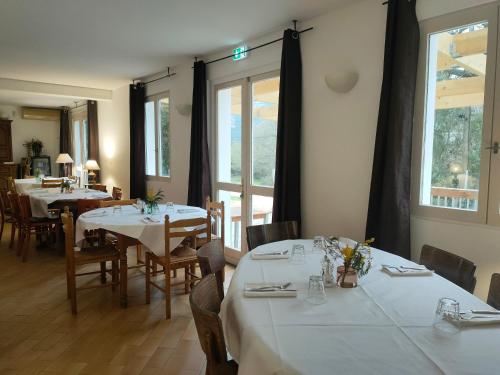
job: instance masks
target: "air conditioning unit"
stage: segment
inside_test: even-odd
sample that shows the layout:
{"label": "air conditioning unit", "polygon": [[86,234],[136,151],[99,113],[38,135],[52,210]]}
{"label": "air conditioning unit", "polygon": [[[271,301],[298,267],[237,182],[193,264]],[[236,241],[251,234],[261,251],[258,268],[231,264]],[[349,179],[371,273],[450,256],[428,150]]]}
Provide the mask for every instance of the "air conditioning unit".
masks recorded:
{"label": "air conditioning unit", "polygon": [[60,117],[60,109],[40,108],[26,107],[22,107],[22,118],[25,119],[31,120],[54,121],[59,121]]}

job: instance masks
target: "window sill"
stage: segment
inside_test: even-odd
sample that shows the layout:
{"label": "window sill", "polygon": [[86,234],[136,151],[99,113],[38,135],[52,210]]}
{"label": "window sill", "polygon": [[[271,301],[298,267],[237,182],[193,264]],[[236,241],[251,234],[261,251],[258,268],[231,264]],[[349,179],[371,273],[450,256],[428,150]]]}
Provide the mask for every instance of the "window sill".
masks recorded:
{"label": "window sill", "polygon": [[160,182],[172,183],[171,182],[171,176],[153,176],[147,175],[146,178],[147,181]]}

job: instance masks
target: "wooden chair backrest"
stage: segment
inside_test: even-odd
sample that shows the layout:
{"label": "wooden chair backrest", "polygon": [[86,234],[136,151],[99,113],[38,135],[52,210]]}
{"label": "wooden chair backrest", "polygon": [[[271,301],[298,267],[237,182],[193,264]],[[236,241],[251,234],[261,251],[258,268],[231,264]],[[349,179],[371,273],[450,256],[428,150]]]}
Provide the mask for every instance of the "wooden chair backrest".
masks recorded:
{"label": "wooden chair backrest", "polygon": [[51,180],[46,179],[42,179],[42,182],[41,187],[44,188],[49,188],[60,187],[63,181],[63,179],[49,179]]}
{"label": "wooden chair backrest", "polygon": [[78,176],[68,176],[68,177],[69,180],[74,181],[72,182],[78,186],[80,186],[80,177]]}
{"label": "wooden chair backrest", "polygon": [[215,224],[212,229],[216,231],[215,235],[217,235],[217,232],[220,232],[220,237],[222,241],[223,249],[225,245],[225,206],[224,201],[219,202],[210,200],[210,197],[206,197],[206,209],[210,214],[214,220]]}
{"label": "wooden chair backrest", "polygon": [[7,187],[8,191],[15,193],[17,192],[17,191],[13,177],[9,176],[8,178],[7,176]]}
{"label": "wooden chair backrest", "polygon": [[216,374],[227,373],[228,367],[226,347],[223,332],[222,324],[218,314],[220,310],[221,301],[217,291],[217,282],[214,275],[209,275],[205,277],[192,289],[189,300],[199,339],[202,349],[206,355],[207,361],[207,374]]}
{"label": "wooden chair backrest", "polygon": [[99,203],[99,207],[104,208],[104,207],[121,206],[132,205],[136,203],[136,201],[134,200],[101,200]]}
{"label": "wooden chair backrest", "polygon": [[291,239],[298,239],[298,227],[296,221],[287,221],[285,222],[279,222],[268,224],[250,226],[246,227],[248,247],[249,251],[261,245],[274,242]]}
{"label": "wooden chair backrest", "polygon": [[420,257],[420,264],[425,265],[427,268],[432,269],[438,274],[473,294],[476,282],[476,279],[474,275],[476,268],[474,263],[467,259],[457,255],[429,245],[424,245]]}
{"label": "wooden chair backrest", "polygon": [[12,213],[12,216],[17,220],[19,220],[20,211],[18,194],[14,192],[8,192],[8,197]]}
{"label": "wooden chair backrest", "polygon": [[107,188],[106,185],[100,184],[93,184],[88,186],[90,187],[88,188],[95,190],[101,191],[103,192],[107,192]]}
{"label": "wooden chair backrest", "polygon": [[121,188],[117,187],[113,187],[112,192],[112,196],[114,200],[121,200],[122,198],[123,193]]}
{"label": "wooden chair backrest", "polygon": [[487,301],[488,304],[498,310],[500,310],[500,273],[494,273],[491,278],[491,279],[488,296]]}
{"label": "wooden chair backrest", "polygon": [[36,176],[26,175],[25,174],[23,178],[26,179],[31,179],[36,178]]}
{"label": "wooden chair backrest", "polygon": [[96,209],[100,207],[100,201],[102,200],[96,199],[78,199],[77,202],[77,214],[80,215],[86,212]]}
{"label": "wooden chair backrest", "polygon": [[217,281],[217,286],[221,300],[223,299],[224,295],[223,285],[224,281],[225,259],[224,254],[224,250],[221,239],[216,239],[205,244],[198,249],[197,254],[201,272],[203,277],[207,276],[211,274],[215,274]]}
{"label": "wooden chair backrest", "polygon": [[0,209],[3,216],[9,208],[10,210],[10,204],[8,196],[8,191],[3,189],[1,190],[0,191]]}
{"label": "wooden chair backrest", "polygon": [[22,222],[27,223],[29,222],[32,216],[30,200],[29,196],[24,194],[20,194],[19,196],[18,194],[19,214],[19,218]]}
{"label": "wooden chair backrest", "polygon": [[196,248],[196,237],[200,234],[205,234],[209,242],[211,239],[211,218],[209,213],[207,211],[207,216],[203,218],[199,218],[180,220],[170,223],[168,214],[165,217],[165,259],[166,257],[168,262],[170,258],[170,239],[182,237],[183,238],[191,238],[194,248]]}
{"label": "wooden chair backrest", "polygon": [[63,222],[63,228],[65,236],[65,246],[66,260],[68,264],[74,262],[74,245],[75,247],[74,238],[74,227],[73,214],[65,209],[65,212],[61,214],[62,224]]}

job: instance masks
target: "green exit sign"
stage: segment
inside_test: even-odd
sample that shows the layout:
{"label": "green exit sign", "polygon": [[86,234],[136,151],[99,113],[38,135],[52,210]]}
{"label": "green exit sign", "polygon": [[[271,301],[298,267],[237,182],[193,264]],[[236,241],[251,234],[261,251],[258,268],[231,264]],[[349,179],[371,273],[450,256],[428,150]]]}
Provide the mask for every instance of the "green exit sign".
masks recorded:
{"label": "green exit sign", "polygon": [[247,57],[247,46],[240,46],[238,47],[233,49],[233,61],[236,61],[244,59]]}

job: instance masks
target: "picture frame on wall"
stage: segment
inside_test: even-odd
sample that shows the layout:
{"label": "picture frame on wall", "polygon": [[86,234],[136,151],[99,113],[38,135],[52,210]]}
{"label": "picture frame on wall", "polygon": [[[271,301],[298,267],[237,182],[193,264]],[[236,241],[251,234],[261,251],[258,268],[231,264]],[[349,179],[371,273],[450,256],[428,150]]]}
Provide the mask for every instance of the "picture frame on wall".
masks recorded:
{"label": "picture frame on wall", "polygon": [[35,171],[37,168],[40,170],[40,174],[42,174],[46,176],[50,176],[52,175],[51,170],[51,163],[50,156],[40,156],[36,157],[32,157],[31,160],[31,175],[35,175]]}

